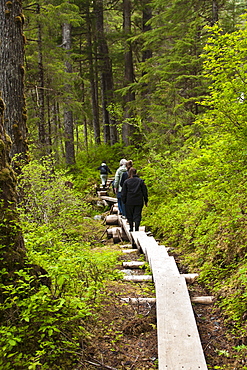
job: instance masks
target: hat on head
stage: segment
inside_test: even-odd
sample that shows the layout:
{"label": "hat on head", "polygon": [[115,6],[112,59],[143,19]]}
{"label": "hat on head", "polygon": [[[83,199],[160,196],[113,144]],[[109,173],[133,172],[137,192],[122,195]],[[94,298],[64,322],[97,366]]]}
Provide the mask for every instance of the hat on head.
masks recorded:
{"label": "hat on head", "polygon": [[120,165],[126,165],[127,161],[126,159],[121,159],[120,161]]}

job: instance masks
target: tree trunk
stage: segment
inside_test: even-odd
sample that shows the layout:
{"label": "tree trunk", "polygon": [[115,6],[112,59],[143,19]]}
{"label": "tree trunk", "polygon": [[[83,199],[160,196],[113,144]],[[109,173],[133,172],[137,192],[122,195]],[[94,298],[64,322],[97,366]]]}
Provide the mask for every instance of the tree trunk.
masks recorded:
{"label": "tree trunk", "polygon": [[211,26],[212,26],[216,23],[218,22],[218,4],[217,0],[213,0],[212,3],[212,17]]}
{"label": "tree trunk", "polygon": [[[37,94],[38,114],[39,118],[38,125],[38,133],[39,141],[38,146],[40,149],[42,155],[48,154],[46,153],[47,147],[46,142],[47,136],[45,124],[45,93],[44,86],[45,88],[44,77],[43,55],[42,34],[42,27],[40,21],[38,21],[38,61],[39,81],[39,85],[37,89]],[[40,14],[40,6],[41,5],[37,4],[37,14]]]}
{"label": "tree trunk", "polygon": [[86,16],[87,24],[87,40],[88,52],[89,70],[89,74],[91,93],[92,108],[93,116],[93,122],[94,136],[95,142],[96,144],[100,144],[101,140],[100,139],[100,129],[99,118],[98,101],[98,97],[95,79],[96,81],[94,70],[93,48],[92,41],[92,29],[90,16],[89,12],[89,8],[87,8]]}
{"label": "tree trunk", "polygon": [[9,163],[9,155],[11,148],[11,144],[8,137],[5,132],[4,125],[4,103],[0,95],[0,241],[1,249],[0,270],[6,269],[7,274],[3,274],[1,281],[6,281],[13,276],[14,271],[24,266],[24,259],[25,253],[24,244],[21,231],[18,225],[18,220],[16,210],[16,179],[13,171]]}
{"label": "tree trunk", "polygon": [[[142,29],[143,33],[147,32],[151,30],[151,25],[147,23],[152,17],[152,9],[150,5],[149,4],[149,0],[145,0],[143,6],[142,16],[142,20],[143,24],[142,25]],[[152,51],[149,49],[144,49],[142,53],[142,62],[144,62],[148,59],[152,57]]]}
{"label": "tree trunk", "polygon": [[94,6],[96,17],[97,39],[98,49],[98,53],[99,67],[101,74],[101,82],[102,104],[103,121],[104,133],[104,142],[114,144],[117,142],[117,136],[116,121],[110,117],[108,109],[109,105],[113,102],[113,93],[114,89],[113,84],[113,77],[111,61],[109,56],[109,52],[107,43],[104,32],[103,2],[103,0],[97,0],[94,2]]}
{"label": "tree trunk", "polygon": [[[130,119],[133,117],[132,108],[129,103],[135,100],[135,95],[130,88],[124,98],[125,121],[123,125],[122,136],[123,136],[123,140],[126,145],[130,145],[130,139],[133,134],[134,130],[134,126],[129,123]],[[132,46],[130,41],[126,41],[125,50],[125,81],[124,85],[127,86],[134,82],[134,72],[133,63]],[[123,0],[123,28],[126,38],[130,37],[131,31],[131,0]]]}
{"label": "tree trunk", "polygon": [[[73,165],[75,162],[74,138],[74,134],[73,113],[71,109],[69,98],[66,102],[66,107],[64,111],[64,119],[65,141],[65,149],[66,165]],[[71,25],[64,22],[63,27],[63,46],[65,50],[67,50],[68,55],[71,48]],[[65,64],[66,73],[72,73],[72,67],[71,62],[67,60]],[[67,85],[65,88],[68,94],[70,94],[71,86]]]}
{"label": "tree trunk", "polygon": [[26,119],[27,121],[26,105],[24,95],[24,40],[23,29],[24,17],[22,13],[22,8],[21,1],[15,0],[8,2],[0,0],[0,76],[2,95],[3,100],[5,104],[4,125],[7,134],[10,136],[13,143],[11,150],[11,156],[18,154],[20,158],[26,159],[28,147],[27,146],[27,138]]}
{"label": "tree trunk", "polygon": [[[144,127],[146,132],[150,131],[146,122],[151,122],[152,120],[149,113],[150,100],[150,94],[149,87],[147,83],[142,83],[141,92],[141,100],[140,104],[141,108],[141,115]],[[149,4],[149,0],[145,0],[144,2],[143,0],[142,22],[142,31],[143,33],[148,32],[151,30],[151,26],[147,23],[152,17],[152,9]],[[145,48],[142,52],[142,62],[145,63],[146,61],[152,57],[152,50],[148,49]],[[142,74],[143,77],[146,73],[145,69],[144,68]]]}

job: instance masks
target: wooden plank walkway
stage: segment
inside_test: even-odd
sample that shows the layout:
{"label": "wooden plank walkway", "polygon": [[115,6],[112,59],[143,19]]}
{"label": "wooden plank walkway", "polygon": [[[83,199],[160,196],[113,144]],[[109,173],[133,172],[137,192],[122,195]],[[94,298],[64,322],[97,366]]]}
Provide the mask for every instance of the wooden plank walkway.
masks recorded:
{"label": "wooden plank walkway", "polygon": [[[122,228],[126,234],[132,245],[145,255],[146,260],[149,264],[152,272],[152,279],[155,285],[156,297],[157,330],[158,342],[158,366],[159,370],[208,370],[204,355],[187,287],[185,277],[179,273],[176,263],[173,257],[169,255],[165,247],[159,245],[153,237],[146,234],[142,226],[138,232],[129,232],[129,226],[126,219],[118,215],[118,223]],[[101,195],[101,198],[111,204],[116,203],[118,199]],[[150,281],[150,277],[147,277],[146,281]]]}
{"label": "wooden plank walkway", "polygon": [[173,257],[169,256],[164,246],[158,245],[154,238],[149,236],[143,231],[133,232],[129,233],[129,227],[126,220],[119,217],[119,223],[124,229],[130,240],[140,251],[144,253],[151,269],[155,286],[156,294],[157,329],[158,341],[158,358],[159,370],[178,370],[182,369],[187,370],[207,370],[207,367],[196,323],[186,283],[185,277],[179,273],[176,263]]}

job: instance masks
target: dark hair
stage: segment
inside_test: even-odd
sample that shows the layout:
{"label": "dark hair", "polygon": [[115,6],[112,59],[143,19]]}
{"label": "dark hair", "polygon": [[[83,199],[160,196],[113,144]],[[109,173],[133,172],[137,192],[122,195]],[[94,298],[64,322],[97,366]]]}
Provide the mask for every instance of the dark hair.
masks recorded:
{"label": "dark hair", "polygon": [[126,164],[127,169],[130,169],[133,165],[133,161],[132,160],[128,160]]}
{"label": "dark hair", "polygon": [[130,178],[134,177],[135,174],[136,176],[136,172],[137,172],[135,168],[131,167],[128,172],[128,177]]}

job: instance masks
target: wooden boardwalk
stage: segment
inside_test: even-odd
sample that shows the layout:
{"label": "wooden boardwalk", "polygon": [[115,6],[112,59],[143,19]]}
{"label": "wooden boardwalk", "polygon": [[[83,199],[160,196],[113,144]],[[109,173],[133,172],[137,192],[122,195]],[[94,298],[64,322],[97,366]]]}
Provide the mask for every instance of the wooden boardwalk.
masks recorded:
{"label": "wooden boardwalk", "polygon": [[173,257],[169,255],[165,247],[159,245],[153,237],[146,234],[145,231],[129,232],[129,226],[126,220],[118,216],[118,224],[122,228],[133,247],[144,253],[152,272],[152,279],[155,285],[156,297],[157,330],[158,342],[158,362],[159,370],[198,370],[208,370],[206,363],[195,319],[192,306],[187,287],[185,276],[179,273],[177,266]]}

